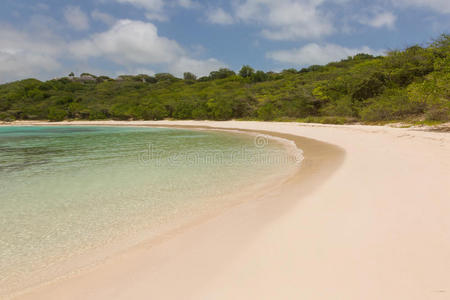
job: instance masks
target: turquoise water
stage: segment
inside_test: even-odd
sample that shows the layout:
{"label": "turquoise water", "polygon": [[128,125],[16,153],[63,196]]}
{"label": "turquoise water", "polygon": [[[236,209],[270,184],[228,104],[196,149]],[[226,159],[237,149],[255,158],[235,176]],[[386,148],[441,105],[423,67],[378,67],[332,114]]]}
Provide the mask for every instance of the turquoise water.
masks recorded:
{"label": "turquoise water", "polygon": [[74,256],[83,254],[123,238],[150,232],[156,233],[177,221],[196,217],[209,210],[226,206],[230,200],[225,196],[256,185],[275,176],[283,176],[297,167],[294,161],[271,161],[260,158],[269,153],[282,157],[287,152],[284,144],[263,139],[255,143],[255,138],[249,135],[221,132],[172,129],[117,127],[59,127],[0,127],[0,291],[39,278],[39,274]]}

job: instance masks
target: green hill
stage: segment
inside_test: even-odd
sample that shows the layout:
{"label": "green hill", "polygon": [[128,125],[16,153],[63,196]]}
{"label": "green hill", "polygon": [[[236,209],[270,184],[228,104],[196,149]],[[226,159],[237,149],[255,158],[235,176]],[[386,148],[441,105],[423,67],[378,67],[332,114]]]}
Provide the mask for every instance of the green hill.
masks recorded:
{"label": "green hill", "polygon": [[256,71],[246,65],[238,74],[226,68],[213,72],[207,77],[198,78],[187,72],[182,80],[169,74],[122,76],[115,80],[104,76],[98,77],[87,74],[77,77],[72,76],[43,82],[31,79],[0,85],[0,120],[21,120],[106,119],[135,119],[152,120],[168,118],[179,119],[202,119],[225,120],[229,119],[296,120],[335,123],[358,121],[371,122],[404,120],[402,121],[450,121],[450,35],[444,34],[426,47],[413,46],[401,51],[390,51],[386,56],[378,57],[362,54],[323,66],[313,66],[301,70],[289,69],[279,73]]}

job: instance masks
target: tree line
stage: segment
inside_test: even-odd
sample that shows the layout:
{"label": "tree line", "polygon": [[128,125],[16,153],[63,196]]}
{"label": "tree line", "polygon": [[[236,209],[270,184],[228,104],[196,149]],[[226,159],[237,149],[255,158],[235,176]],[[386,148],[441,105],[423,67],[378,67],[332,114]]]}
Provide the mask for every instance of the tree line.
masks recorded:
{"label": "tree line", "polygon": [[279,120],[297,120],[309,122],[335,123],[401,121],[431,121],[444,122],[450,120],[450,35],[444,34],[425,46],[415,45],[402,50],[389,51],[386,55],[376,57],[366,54],[359,54],[323,66],[315,65],[298,70],[293,68],[278,73],[258,71],[247,65],[238,72],[224,68],[211,72],[208,76],[198,77],[187,71],[181,79],[167,73],[162,73],[151,76],[143,74],[135,76],[125,75],[115,79],[84,73],[77,77],[72,74],[67,77],[43,82],[35,79],[29,79],[0,85],[0,120],[47,120],[58,121],[66,119],[100,120],[105,119],[131,120],[190,119],[228,120],[233,119]]}

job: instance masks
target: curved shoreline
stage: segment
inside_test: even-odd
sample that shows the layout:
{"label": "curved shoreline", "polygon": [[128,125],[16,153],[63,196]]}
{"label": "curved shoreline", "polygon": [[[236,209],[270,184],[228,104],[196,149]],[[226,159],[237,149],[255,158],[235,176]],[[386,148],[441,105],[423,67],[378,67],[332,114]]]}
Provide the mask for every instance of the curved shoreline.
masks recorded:
{"label": "curved shoreline", "polygon": [[[182,233],[193,226],[197,226],[221,214],[225,211],[248,201],[254,201],[261,197],[265,193],[271,192],[277,189],[287,187],[286,183],[295,180],[303,179],[305,170],[301,171],[305,167],[300,167],[294,173],[270,179],[254,188],[250,187],[236,194],[231,195],[226,197],[233,197],[235,200],[221,208],[198,216],[193,221],[185,222],[180,226],[172,226],[170,230],[163,230],[161,234],[143,239],[135,239],[140,242],[128,243],[126,238],[113,247],[120,250],[112,252],[105,258],[94,259],[91,263],[80,263],[81,268],[75,266],[79,265],[72,262],[62,264],[68,266],[73,265],[73,269],[71,272],[69,267],[62,267],[65,271],[58,275],[51,275],[53,279],[44,281],[37,284],[32,284],[25,289],[13,291],[8,297],[15,297],[65,280],[69,280],[78,274],[82,274],[95,269],[102,264],[144,244],[153,246],[159,244],[167,239]],[[238,134],[250,134],[255,136],[263,134],[269,139],[272,139],[289,147],[295,147],[297,152],[300,146],[306,146],[312,144],[306,139],[301,139],[295,136],[289,135],[282,135],[275,132],[264,131],[225,129],[227,128],[211,128],[203,126],[176,126],[167,125],[165,126],[155,126],[163,128],[174,128],[194,130],[220,131]],[[102,257],[102,249],[95,249],[93,253],[90,252],[82,255],[77,261],[90,254],[91,255]],[[85,124],[75,124],[81,126],[116,126],[118,125],[95,124],[97,125]],[[60,126],[69,124],[58,124],[52,123],[51,126]],[[49,124],[36,123],[32,125],[43,125],[48,126]],[[120,247],[121,243],[129,245],[129,247]],[[135,125],[131,124],[119,125],[130,127]],[[289,145],[290,141],[295,145]],[[151,125],[146,127],[156,127]],[[300,150],[304,153],[304,149]]]}
{"label": "curved shoreline", "polygon": [[165,240],[157,245],[141,245],[89,272],[38,289],[23,295],[24,299],[239,299],[437,299],[447,296],[450,290],[450,220],[447,213],[450,209],[448,179],[450,175],[450,136],[444,134],[374,126],[333,126],[295,123],[162,121],[158,122],[130,122],[135,124],[158,126],[199,126],[256,131],[264,133],[295,136],[304,151],[305,158],[298,177],[255,201],[247,201]]}
{"label": "curved shoreline", "polygon": [[[299,169],[293,174],[284,179],[268,182],[257,195],[250,195],[247,191],[240,195],[233,195],[241,200],[237,201],[226,207],[212,214],[208,214],[184,225],[182,227],[173,229],[147,241],[142,241],[136,245],[126,250],[121,251],[106,259],[107,262],[114,260],[123,255],[128,255],[129,252],[144,246],[154,246],[176,236],[193,227],[201,225],[211,219],[221,215],[228,210],[232,209],[249,201],[256,201],[262,197],[262,193],[279,193],[279,189],[291,189],[294,185],[297,189],[300,185],[304,187],[303,194],[309,189],[313,188],[312,182],[317,182],[327,173],[323,168],[325,164],[329,164],[327,170],[331,172],[343,157],[344,152],[336,147],[305,138],[268,131],[242,130],[231,130],[226,128],[199,126],[183,126],[173,125],[157,126],[156,127],[188,129],[212,130],[216,130],[256,135],[263,134],[272,137],[294,142],[297,149],[301,149],[303,153],[303,160]],[[80,274],[85,274],[102,266],[106,262],[101,261],[93,265],[89,265],[81,269],[56,278],[50,281],[35,285],[13,294],[14,298],[56,284],[66,281]],[[276,209],[287,209],[287,202],[282,205]],[[275,217],[282,213],[281,210],[270,216]],[[92,126],[110,126],[105,124],[96,124]],[[270,221],[268,220],[259,220],[262,224]],[[132,123],[119,126],[134,126]],[[78,125],[91,125],[89,124],[75,124]],[[32,125],[44,125],[40,123]],[[56,126],[61,124],[50,124]],[[155,127],[151,125],[146,127]]]}
{"label": "curved shoreline", "polygon": [[[123,237],[118,236],[117,239],[106,245],[93,248],[85,252],[73,255],[69,255],[64,261],[60,261],[53,266],[48,270],[36,272],[36,278],[29,282],[22,282],[22,285],[14,286],[3,285],[0,287],[9,287],[5,290],[0,289],[0,298],[5,297],[13,297],[46,285],[70,278],[77,274],[89,271],[95,268],[111,258],[121,254],[143,243],[155,245],[172,236],[179,234],[188,228],[192,227],[218,215],[223,211],[239,204],[245,201],[250,201],[263,193],[271,190],[276,186],[280,185],[294,175],[298,169],[297,165],[293,171],[288,174],[269,175],[259,181],[229,195],[220,196],[223,203],[217,204],[217,207],[213,207],[203,211],[199,210],[197,214],[184,218],[181,216],[162,226],[156,231],[143,232],[135,236]],[[272,140],[287,148],[286,156],[290,156],[298,149],[295,145],[291,145],[288,140],[281,139],[271,136],[265,136],[268,140]],[[236,130],[225,130],[205,128],[189,128],[179,127],[179,129],[206,131],[218,131],[227,132],[234,135],[249,135],[249,133]],[[51,124],[54,126],[64,126],[57,124]],[[96,125],[109,127],[111,125]],[[132,125],[125,125],[128,127],[135,127]],[[167,126],[163,128],[171,128],[171,126]]]}

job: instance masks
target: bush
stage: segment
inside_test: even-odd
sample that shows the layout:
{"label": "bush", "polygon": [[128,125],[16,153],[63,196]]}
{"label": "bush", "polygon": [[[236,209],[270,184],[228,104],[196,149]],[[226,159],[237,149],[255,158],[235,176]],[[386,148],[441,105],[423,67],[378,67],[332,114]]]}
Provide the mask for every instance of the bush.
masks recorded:
{"label": "bush", "polygon": [[368,101],[369,105],[362,110],[361,113],[362,120],[367,121],[375,121],[398,120],[405,117],[420,114],[424,112],[425,106],[424,104],[411,101],[404,90],[391,90],[390,92]]}
{"label": "bush", "polygon": [[111,110],[111,114],[113,118],[113,119],[120,120],[128,120],[132,118],[133,117],[130,111],[131,111],[131,107],[127,104],[123,103],[125,104],[116,104],[112,106]]}
{"label": "bush", "polygon": [[349,119],[342,117],[335,117],[331,116],[329,117],[323,117],[320,121],[320,123],[324,124],[328,124],[343,125],[349,122]]}
{"label": "bush", "polygon": [[16,120],[17,119],[13,116],[5,112],[0,112],[0,120],[7,122],[11,122]]}
{"label": "bush", "polygon": [[427,121],[440,121],[445,122],[450,121],[450,109],[447,107],[435,107],[437,108],[433,108],[427,111],[425,115]]}
{"label": "bush", "polygon": [[228,120],[232,118],[233,116],[233,112],[232,107],[230,102],[222,98],[218,98],[220,99],[212,99],[208,100],[207,105],[208,108],[210,112],[210,116],[215,120]]}
{"label": "bush", "polygon": [[258,118],[265,121],[269,121],[273,120],[277,117],[278,113],[278,111],[274,105],[274,104],[269,102],[259,107],[258,111],[257,109]]}
{"label": "bush", "polygon": [[189,72],[185,72],[183,76],[183,79],[186,81],[195,81],[197,80],[197,76],[194,74]]}
{"label": "bush", "polygon": [[107,116],[105,112],[103,111],[93,111],[89,112],[89,120],[100,120],[107,119]]}
{"label": "bush", "polygon": [[261,71],[257,71],[252,77],[252,81],[255,82],[262,82],[267,80],[268,78],[267,74],[265,72]]}
{"label": "bush", "polygon": [[206,108],[202,106],[198,106],[200,107],[196,107],[192,112],[192,118],[196,120],[203,120],[208,119],[208,113]]}
{"label": "bush", "polygon": [[331,103],[324,108],[321,112],[322,113],[328,116],[350,117],[352,117],[356,116],[356,112],[354,111],[353,104],[352,100],[350,96],[346,96],[342,97],[336,101]]}
{"label": "bush", "polygon": [[378,95],[383,91],[385,82],[385,78],[383,74],[379,73],[374,73],[369,79],[365,80],[358,86],[357,86],[355,91],[353,92],[352,97],[355,100],[362,100],[372,98]]}
{"label": "bush", "polygon": [[244,78],[251,77],[255,74],[255,73],[254,69],[248,65],[244,65],[239,72],[239,75]]}
{"label": "bush", "polygon": [[[209,79],[211,80],[224,79],[233,76],[237,75],[236,74],[235,72],[229,69],[225,68],[222,68],[217,71],[212,71],[209,76]],[[207,80],[202,77],[201,80],[202,81]]]}
{"label": "bush", "polygon": [[48,119],[51,121],[60,121],[64,120],[67,116],[68,114],[66,110],[55,108],[50,108],[49,111],[48,115]]}
{"label": "bush", "polygon": [[159,104],[155,104],[157,105],[153,105],[145,110],[142,114],[142,118],[145,120],[161,120],[167,117],[167,111],[164,106],[163,106]]}

